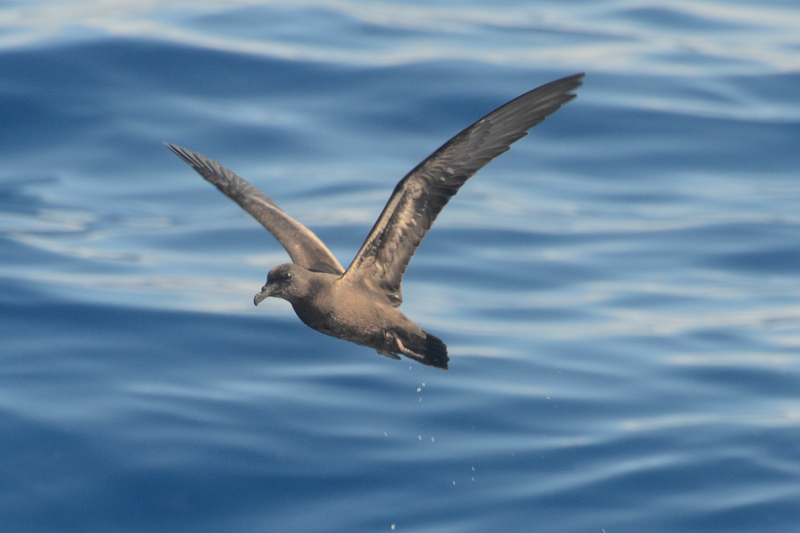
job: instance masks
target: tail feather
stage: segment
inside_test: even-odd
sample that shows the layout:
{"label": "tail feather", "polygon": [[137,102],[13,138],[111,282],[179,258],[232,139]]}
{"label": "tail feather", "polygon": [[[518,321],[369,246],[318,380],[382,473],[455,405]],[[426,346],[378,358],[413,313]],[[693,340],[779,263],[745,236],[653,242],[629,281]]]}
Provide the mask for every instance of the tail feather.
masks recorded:
{"label": "tail feather", "polygon": [[446,370],[448,369],[449,356],[448,356],[447,347],[441,339],[425,331],[426,337],[425,342],[426,346],[425,353],[425,361],[421,361],[425,364]]}
{"label": "tail feather", "polygon": [[379,354],[396,359],[400,359],[400,354],[426,365],[447,370],[449,359],[447,352],[447,347],[438,337],[423,331],[424,336],[402,332],[389,333],[385,335],[386,342],[375,347]]}
{"label": "tail feather", "polygon": [[403,343],[405,351],[401,353],[418,361],[423,364],[447,370],[449,359],[446,345],[437,337],[424,331],[425,337],[415,336],[405,339]]}

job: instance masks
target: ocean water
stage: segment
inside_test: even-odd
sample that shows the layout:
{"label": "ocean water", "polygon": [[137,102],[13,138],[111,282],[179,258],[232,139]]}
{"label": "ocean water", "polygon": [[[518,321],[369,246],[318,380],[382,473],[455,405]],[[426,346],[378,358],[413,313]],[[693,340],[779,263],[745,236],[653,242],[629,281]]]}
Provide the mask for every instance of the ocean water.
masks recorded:
{"label": "ocean water", "polygon": [[[800,532],[800,7],[795,1],[505,1],[427,2],[184,0],[13,0],[0,2],[0,467],[0,532],[263,532],[267,531],[550,532]],[[579,71],[588,73],[577,97],[473,178],[447,206],[415,256],[404,280],[404,313],[449,344],[452,361],[448,372],[389,358],[305,328],[283,300],[251,305],[270,268],[289,259],[272,236],[160,144],[167,140],[210,156],[255,184],[323,238],[344,265],[349,264],[399,178],[451,136],[503,103],[541,84]]]}

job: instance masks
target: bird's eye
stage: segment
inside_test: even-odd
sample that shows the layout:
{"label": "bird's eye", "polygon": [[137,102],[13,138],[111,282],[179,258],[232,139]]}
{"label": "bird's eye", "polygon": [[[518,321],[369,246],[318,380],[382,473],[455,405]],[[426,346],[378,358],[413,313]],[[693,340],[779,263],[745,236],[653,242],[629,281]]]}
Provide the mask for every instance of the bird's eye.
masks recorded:
{"label": "bird's eye", "polygon": [[292,278],[292,273],[286,273],[286,278],[287,280]]}

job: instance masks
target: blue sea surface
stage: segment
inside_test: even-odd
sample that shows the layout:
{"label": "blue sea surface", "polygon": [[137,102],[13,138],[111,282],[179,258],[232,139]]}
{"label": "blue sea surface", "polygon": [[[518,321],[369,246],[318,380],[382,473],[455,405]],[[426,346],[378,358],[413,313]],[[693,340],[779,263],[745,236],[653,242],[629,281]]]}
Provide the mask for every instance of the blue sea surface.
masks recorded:
{"label": "blue sea surface", "polygon": [[[0,9],[0,532],[488,532],[800,532],[800,4],[784,0],[528,1],[310,0],[294,2],[243,0],[8,0]],[[454,134],[503,103],[539,85],[576,72],[588,73],[577,97],[471,179],[442,213],[412,261],[404,281],[404,314],[449,344],[449,372],[387,357],[307,329],[282,299],[251,305],[271,267],[289,260],[284,250],[260,225],[161,145],[166,140],[208,155],[253,183],[321,237],[346,267],[400,178]]]}

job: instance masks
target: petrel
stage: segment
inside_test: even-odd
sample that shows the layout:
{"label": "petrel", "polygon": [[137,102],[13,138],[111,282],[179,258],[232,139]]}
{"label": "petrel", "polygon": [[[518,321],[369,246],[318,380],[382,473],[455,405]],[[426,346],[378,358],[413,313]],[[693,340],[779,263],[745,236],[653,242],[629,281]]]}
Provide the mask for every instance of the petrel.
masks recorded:
{"label": "petrel", "polygon": [[417,166],[400,181],[350,266],[345,270],[325,245],[313,232],[281,210],[273,200],[233,172],[203,155],[170,143],[165,145],[262,224],[288,252],[292,262],[274,267],[268,274],[266,283],[254,299],[255,306],[268,297],[277,297],[288,301],[300,319],[308,326],[325,334],[376,349],[378,353],[399,360],[402,355],[427,365],[448,370],[447,347],[439,338],[423,330],[397,309],[402,303],[401,281],[410,260],[441,210],[467,180],[493,159],[508,150],[512,144],[526,135],[529,130],[574,97],[570,92],[582,85],[583,74],[576,74],[549,83],[522,95],[490,113],[452,138]]}

